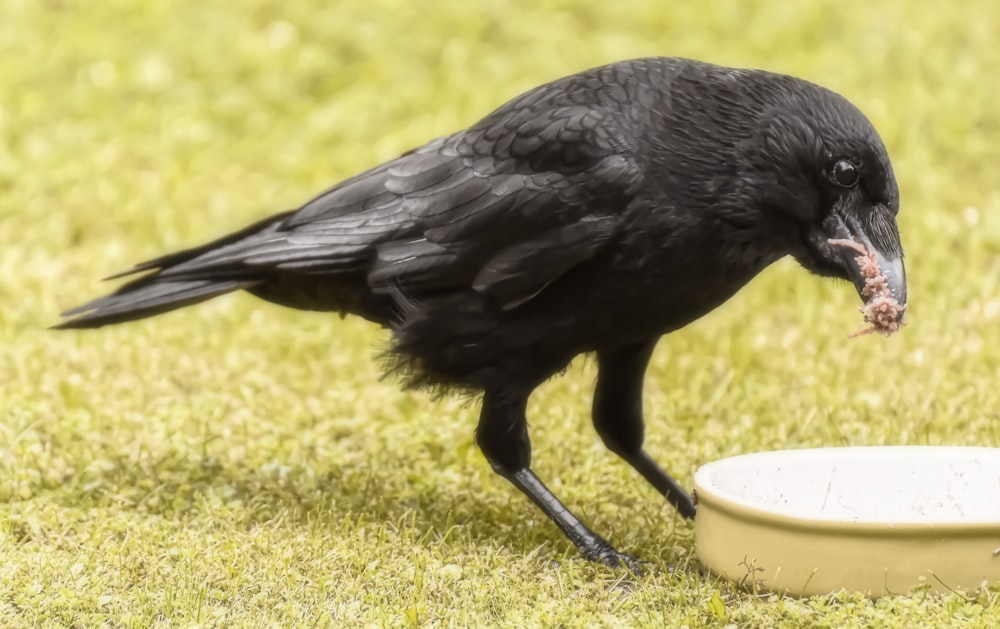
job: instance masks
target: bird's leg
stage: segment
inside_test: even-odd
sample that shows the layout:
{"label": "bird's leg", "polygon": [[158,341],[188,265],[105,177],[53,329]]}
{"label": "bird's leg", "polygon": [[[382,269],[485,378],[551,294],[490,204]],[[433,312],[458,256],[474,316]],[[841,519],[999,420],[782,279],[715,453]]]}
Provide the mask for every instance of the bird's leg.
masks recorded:
{"label": "bird's leg", "polygon": [[619,552],[606,540],[589,529],[546,487],[530,468],[531,448],[527,430],[526,414],[527,394],[512,394],[508,391],[498,392],[487,391],[484,396],[481,415],[476,434],[477,443],[496,472],[508,480],[533,501],[563,532],[574,544],[585,558],[618,567],[624,564],[634,571],[639,572],[637,562],[629,556]]}
{"label": "bird's leg", "polygon": [[607,447],[625,460],[674,505],[684,517],[693,518],[696,512],[696,507],[691,495],[666,472],[643,450],[644,428],[642,394],[644,374],[657,340],[651,340],[597,352],[599,370],[593,405],[593,421],[597,431]]}

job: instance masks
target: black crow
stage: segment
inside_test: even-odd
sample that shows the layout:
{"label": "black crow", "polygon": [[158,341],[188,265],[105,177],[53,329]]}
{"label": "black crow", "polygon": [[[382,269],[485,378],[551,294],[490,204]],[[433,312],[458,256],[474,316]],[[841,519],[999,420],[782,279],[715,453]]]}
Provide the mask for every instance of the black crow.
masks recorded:
{"label": "black crow", "polygon": [[294,308],[358,315],[391,329],[390,370],[410,385],[478,393],[483,401],[475,439],[494,469],[534,501],[589,559],[615,564],[631,560],[573,516],[532,471],[525,407],[533,390],[581,353],[596,352],[598,369],[592,420],[604,443],[636,469],[687,518],[696,515],[692,497],[643,450],[642,379],[657,340],[719,306],[768,265],[789,254],[814,274],[851,279],[860,293],[866,283],[849,248],[828,242],[854,240],[872,253],[897,303],[906,307],[906,284],[897,224],[898,191],[886,149],[868,119],[843,97],[807,81],[765,71],[734,69],[680,58],[645,58],[594,68],[541,86],[515,98],[464,131],[435,140],[332,187],[298,209],[275,215],[213,242],[146,262],[123,274],[149,272],[111,294],[69,311],[60,328],[87,328],[147,317],[241,289],[269,301]]}

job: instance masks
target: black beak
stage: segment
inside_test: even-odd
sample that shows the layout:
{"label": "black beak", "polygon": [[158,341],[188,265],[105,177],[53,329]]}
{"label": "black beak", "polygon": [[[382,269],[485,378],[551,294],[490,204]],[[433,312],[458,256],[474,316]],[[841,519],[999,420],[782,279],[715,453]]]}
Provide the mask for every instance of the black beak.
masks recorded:
{"label": "black beak", "polygon": [[[892,296],[901,307],[898,318],[902,320],[907,298],[906,275],[902,255],[889,253],[883,248],[877,247],[855,218],[851,217],[844,219],[834,216],[834,223],[828,231],[832,240],[852,241],[857,243],[873,256],[881,274],[885,277],[886,284]],[[867,303],[870,297],[865,296],[864,290],[868,281],[856,259],[861,255],[860,250],[847,246],[837,246],[849,277],[856,287],[863,300]],[[898,248],[898,232],[891,235],[896,239]]]}

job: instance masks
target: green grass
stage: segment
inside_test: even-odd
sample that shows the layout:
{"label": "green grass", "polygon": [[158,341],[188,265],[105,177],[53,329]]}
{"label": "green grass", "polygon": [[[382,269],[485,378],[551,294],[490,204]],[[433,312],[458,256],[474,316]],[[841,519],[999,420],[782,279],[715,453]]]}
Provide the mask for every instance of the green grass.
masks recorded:
{"label": "green grass", "polygon": [[647,379],[648,449],[689,486],[695,467],[722,456],[774,448],[872,444],[1000,444],[1000,291],[1000,107],[1000,10],[993,0],[962,0],[931,10],[908,1],[766,2],[376,1],[0,0],[0,582],[0,626],[471,626],[1000,627],[1000,592],[934,596],[924,591],[872,601],[846,594],[803,599],[748,594],[699,570],[691,528],[627,467],[604,450],[588,423],[593,365],[581,360],[533,396],[530,412],[537,471],[568,504],[622,548],[652,563],[640,581],[581,561],[551,523],[491,471],[472,443],[476,408],[394,388],[370,360],[386,337],[366,323],[286,310],[238,294],[149,321],[82,334],[45,331],[61,310],[105,290],[96,279],[151,256],[200,242],[302,201],[332,182],[470,123],[522,89],[585,67],[646,54],[671,54],[798,74],[838,90],[868,112],[890,148],[902,190],[901,224],[910,278],[910,325],[897,337],[844,340],[861,322],[853,287],[811,277],[787,260],[774,266],[722,308],[661,342]]}

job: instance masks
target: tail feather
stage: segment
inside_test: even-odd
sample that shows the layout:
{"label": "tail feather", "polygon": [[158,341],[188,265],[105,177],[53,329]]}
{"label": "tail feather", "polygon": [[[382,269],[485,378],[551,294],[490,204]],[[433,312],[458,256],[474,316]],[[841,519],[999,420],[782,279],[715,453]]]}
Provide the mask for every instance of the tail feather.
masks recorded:
{"label": "tail feather", "polygon": [[[212,252],[264,232],[267,228],[278,224],[293,212],[286,212],[267,218],[236,232],[200,246],[166,255],[137,265],[131,269],[106,279],[113,279],[146,271],[155,271],[126,283],[110,294],[64,312],[61,316],[73,318],[52,327],[58,329],[91,328],[143,318],[201,302],[226,293],[250,287],[260,283],[265,278],[258,272],[254,272],[239,264],[226,267],[198,268],[197,261]],[[179,266],[179,272],[171,271]]]}
{"label": "tail feather", "polygon": [[129,269],[115,274],[105,278],[105,280],[112,280],[142,272],[152,270],[166,269],[202,256],[208,252],[216,250],[254,235],[271,226],[280,223],[295,212],[295,210],[289,210],[275,215],[269,216],[242,229],[205,244],[166,255],[140,263]]}
{"label": "tail feather", "polygon": [[92,328],[148,317],[207,300],[225,293],[255,285],[260,280],[161,280],[155,275],[125,285],[113,293],[62,313],[63,317],[75,317],[52,327],[56,329],[69,329]]}

